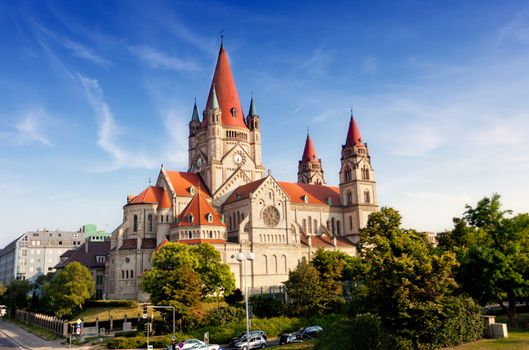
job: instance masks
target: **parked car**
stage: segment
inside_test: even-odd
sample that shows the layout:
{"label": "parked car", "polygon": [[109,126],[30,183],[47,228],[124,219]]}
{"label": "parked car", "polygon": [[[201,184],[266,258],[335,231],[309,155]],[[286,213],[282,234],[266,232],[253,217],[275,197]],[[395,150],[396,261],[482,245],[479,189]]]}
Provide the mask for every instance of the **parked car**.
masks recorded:
{"label": "parked car", "polygon": [[279,343],[281,345],[296,342],[302,342],[302,341],[318,337],[323,331],[322,327],[316,325],[312,326],[304,327],[293,333],[285,333],[280,336]]}
{"label": "parked car", "polygon": [[[218,344],[212,344],[206,345],[203,341],[196,339],[188,339],[180,343],[176,344],[176,349],[179,350],[222,350]],[[172,345],[168,345],[166,350],[172,350]]]}
{"label": "parked car", "polygon": [[247,343],[246,339],[239,341],[232,345],[237,349],[243,350],[258,349],[263,349],[265,348],[267,343],[266,342],[265,338],[259,335],[255,336],[251,336],[248,342]]}
{"label": "parked car", "polygon": [[[246,340],[246,332],[244,332],[233,338],[232,339],[230,343],[230,345],[234,345],[236,343],[244,340],[245,342]],[[261,330],[251,330],[249,333],[250,337],[257,336],[262,336],[266,341],[267,339],[267,337],[265,332]]]}

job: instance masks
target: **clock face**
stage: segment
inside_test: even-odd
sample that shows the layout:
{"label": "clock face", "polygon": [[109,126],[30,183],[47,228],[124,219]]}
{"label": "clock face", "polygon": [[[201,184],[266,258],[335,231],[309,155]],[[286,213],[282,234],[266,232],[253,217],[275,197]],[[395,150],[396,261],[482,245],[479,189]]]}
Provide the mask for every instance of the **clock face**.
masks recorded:
{"label": "clock face", "polygon": [[245,159],[245,158],[242,154],[238,153],[235,153],[233,156],[233,160],[235,164],[240,166],[241,165],[244,163]]}
{"label": "clock face", "polygon": [[198,158],[196,164],[198,168],[199,166],[199,169],[202,165],[202,158]]}

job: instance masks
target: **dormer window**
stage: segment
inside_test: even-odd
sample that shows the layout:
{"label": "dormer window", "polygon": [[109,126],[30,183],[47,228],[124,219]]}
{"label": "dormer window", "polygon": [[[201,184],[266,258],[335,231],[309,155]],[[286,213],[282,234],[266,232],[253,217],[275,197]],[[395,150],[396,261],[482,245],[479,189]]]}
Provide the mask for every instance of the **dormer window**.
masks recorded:
{"label": "dormer window", "polygon": [[188,222],[193,222],[193,221],[194,218],[192,214],[189,214],[187,220],[188,218]]}
{"label": "dormer window", "polygon": [[193,196],[194,196],[195,192],[194,186],[191,186],[189,189],[190,194]]}
{"label": "dormer window", "polygon": [[303,197],[302,198],[305,204],[308,204],[308,196],[307,195],[303,195]]}
{"label": "dormer window", "polygon": [[333,198],[329,197],[327,198],[327,202],[329,206],[332,206],[333,202],[332,204],[332,199]]}
{"label": "dormer window", "polygon": [[208,213],[207,216],[207,221],[210,223],[212,223],[213,219],[213,217],[212,213]]}
{"label": "dormer window", "polygon": [[224,224],[225,220],[224,215],[223,213],[221,217],[221,222],[223,222]]}
{"label": "dormer window", "polygon": [[232,107],[231,110],[230,109],[233,118],[236,118],[237,114],[237,111],[235,107]]}

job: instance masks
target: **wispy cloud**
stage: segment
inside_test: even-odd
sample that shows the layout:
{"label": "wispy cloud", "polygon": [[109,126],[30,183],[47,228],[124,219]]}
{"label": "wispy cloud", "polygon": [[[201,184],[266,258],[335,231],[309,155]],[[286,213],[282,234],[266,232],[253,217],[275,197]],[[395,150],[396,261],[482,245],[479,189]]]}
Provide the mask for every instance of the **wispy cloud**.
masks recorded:
{"label": "wispy cloud", "polygon": [[103,67],[107,67],[111,65],[111,61],[95,53],[93,49],[79,42],[73,40],[63,35],[58,34],[51,30],[38,23],[34,23],[34,25],[38,30],[49,38],[54,40],[70,52],[71,56],[80,58]]}
{"label": "wispy cloud", "polygon": [[98,139],[97,143],[100,148],[112,157],[113,163],[108,167],[101,169],[103,171],[115,170],[123,167],[130,168],[154,168],[157,162],[150,159],[143,154],[139,153],[133,153],[121,147],[117,142],[117,140],[122,131],[116,123],[110,107],[105,101],[103,92],[97,80],[86,77],[79,74],[79,79],[85,91],[87,99],[94,110],[98,118]]}
{"label": "wispy cloud", "polygon": [[301,60],[302,63],[299,66],[300,68],[305,70],[309,76],[315,77],[319,77],[325,74],[325,73],[334,59],[329,50],[323,47],[319,47],[312,51],[306,58]]}
{"label": "wispy cloud", "polygon": [[201,69],[195,61],[182,59],[158,50],[146,45],[128,46],[129,51],[142,61],[146,62],[151,67],[156,69],[158,68],[179,71],[193,71]]}
{"label": "wispy cloud", "polygon": [[0,139],[2,142],[17,146],[33,144],[39,144],[52,147],[53,145],[48,136],[45,135],[45,130],[48,124],[52,123],[53,120],[43,108],[36,108],[24,113],[11,123],[5,123],[5,129],[0,134]]}
{"label": "wispy cloud", "polygon": [[514,18],[508,23],[504,26],[499,29],[497,42],[500,43],[507,39],[515,39],[522,42],[522,43],[529,44],[529,36],[528,13],[524,12],[518,12]]}

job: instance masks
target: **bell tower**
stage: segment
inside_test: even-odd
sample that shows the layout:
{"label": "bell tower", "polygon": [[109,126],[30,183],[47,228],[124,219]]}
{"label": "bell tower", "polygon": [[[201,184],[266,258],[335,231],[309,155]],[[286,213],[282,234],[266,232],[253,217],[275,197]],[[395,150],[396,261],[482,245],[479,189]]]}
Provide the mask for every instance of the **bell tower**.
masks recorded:
{"label": "bell tower", "polygon": [[314,145],[307,130],[307,136],[306,140],[303,154],[301,159],[298,165],[298,183],[302,183],[320,185],[325,184],[324,173],[321,162],[321,159],[318,159]]}
{"label": "bell tower", "polygon": [[342,206],[344,207],[344,235],[356,244],[359,239],[359,230],[366,225],[369,214],[378,210],[375,179],[367,144],[363,142],[359,129],[352,112],[347,135],[346,142],[342,147],[340,177],[340,193]]}

